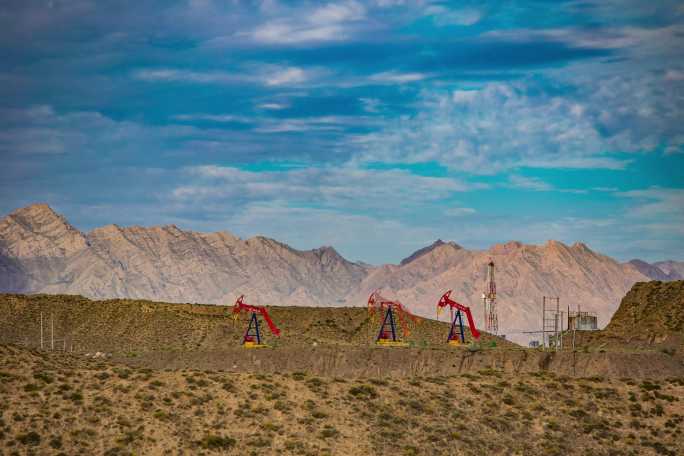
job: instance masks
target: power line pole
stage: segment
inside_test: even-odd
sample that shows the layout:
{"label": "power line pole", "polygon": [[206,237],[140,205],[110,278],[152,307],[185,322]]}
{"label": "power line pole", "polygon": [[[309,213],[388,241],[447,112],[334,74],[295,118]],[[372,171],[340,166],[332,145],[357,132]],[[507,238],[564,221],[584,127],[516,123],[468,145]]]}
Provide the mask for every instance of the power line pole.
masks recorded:
{"label": "power line pole", "polygon": [[51,350],[54,351],[54,316],[51,312]]}
{"label": "power line pole", "polygon": [[42,351],[44,347],[44,344],[43,339],[44,341],[43,332],[43,314],[41,311],[40,316],[40,347]]}

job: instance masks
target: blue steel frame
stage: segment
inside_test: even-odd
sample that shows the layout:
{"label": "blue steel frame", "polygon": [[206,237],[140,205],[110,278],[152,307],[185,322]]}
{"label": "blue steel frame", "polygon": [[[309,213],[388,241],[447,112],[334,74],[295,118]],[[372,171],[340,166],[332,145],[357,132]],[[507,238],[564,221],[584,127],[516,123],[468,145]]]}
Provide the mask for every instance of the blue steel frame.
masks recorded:
{"label": "blue steel frame", "polygon": [[390,305],[387,309],[384,319],[377,337],[376,341],[380,340],[382,335],[385,331],[385,329],[388,325],[390,327],[392,336],[392,341],[397,341],[396,332],[396,326],[393,314],[392,308]]}
{"label": "blue steel frame", "polygon": [[252,312],[249,324],[247,329],[243,337],[243,345],[247,340],[248,336],[255,336],[257,344],[261,344],[261,339],[259,323],[257,318],[256,313]]}
{"label": "blue steel frame", "polygon": [[455,328],[458,322],[458,327],[459,331],[458,334],[460,338],[461,343],[465,343],[464,330],[462,316],[460,310],[457,310],[454,316],[447,341],[448,342],[454,339],[455,333]]}

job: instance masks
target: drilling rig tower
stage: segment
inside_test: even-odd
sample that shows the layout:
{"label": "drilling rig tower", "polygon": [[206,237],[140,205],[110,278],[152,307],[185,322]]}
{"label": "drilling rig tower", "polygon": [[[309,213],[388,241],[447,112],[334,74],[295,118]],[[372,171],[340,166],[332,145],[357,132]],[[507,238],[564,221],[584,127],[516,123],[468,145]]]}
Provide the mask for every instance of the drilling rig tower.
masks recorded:
{"label": "drilling rig tower", "polygon": [[484,310],[485,331],[495,335],[498,333],[498,318],[496,306],[496,295],[495,272],[494,274],[495,267],[494,263],[491,259],[487,265],[487,269],[485,289],[484,293],[482,295]]}

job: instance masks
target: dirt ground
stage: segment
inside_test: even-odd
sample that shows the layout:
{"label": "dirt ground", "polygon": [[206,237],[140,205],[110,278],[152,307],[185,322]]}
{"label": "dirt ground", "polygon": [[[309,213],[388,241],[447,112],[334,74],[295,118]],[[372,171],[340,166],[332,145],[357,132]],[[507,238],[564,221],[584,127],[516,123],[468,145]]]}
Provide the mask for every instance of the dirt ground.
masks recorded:
{"label": "dirt ground", "polygon": [[362,376],[320,376],[305,372],[246,374],[210,370],[137,368],[105,360],[33,351],[15,346],[0,345],[0,455],[30,454],[181,455],[239,454],[342,455],[499,455],[676,455],[684,453],[684,378],[637,380],[599,377],[573,378],[542,371],[514,374],[487,368],[458,375],[422,375],[382,378]]}

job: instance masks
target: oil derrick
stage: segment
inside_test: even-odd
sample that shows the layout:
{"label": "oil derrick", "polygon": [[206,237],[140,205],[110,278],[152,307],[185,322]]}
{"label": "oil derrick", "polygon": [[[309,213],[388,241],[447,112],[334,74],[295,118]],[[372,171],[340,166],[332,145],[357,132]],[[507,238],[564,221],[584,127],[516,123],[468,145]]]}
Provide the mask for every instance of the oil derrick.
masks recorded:
{"label": "oil derrick", "polygon": [[484,312],[485,331],[495,335],[498,334],[498,318],[496,306],[496,295],[495,272],[495,267],[494,263],[491,259],[487,265],[487,272],[486,277],[485,290],[482,295]]}

